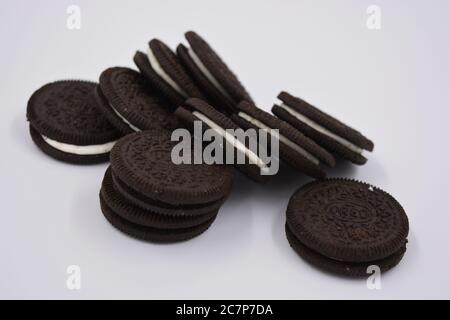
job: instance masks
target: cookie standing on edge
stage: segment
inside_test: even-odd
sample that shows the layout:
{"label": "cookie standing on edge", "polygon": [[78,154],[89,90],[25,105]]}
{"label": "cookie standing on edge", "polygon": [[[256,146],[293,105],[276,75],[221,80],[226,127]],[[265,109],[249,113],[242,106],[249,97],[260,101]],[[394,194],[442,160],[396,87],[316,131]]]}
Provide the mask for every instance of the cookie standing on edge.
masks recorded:
{"label": "cookie standing on edge", "polygon": [[344,179],[329,179],[310,183],[300,188],[290,199],[286,215],[286,235],[291,246],[299,255],[312,264],[329,271],[351,276],[367,276],[367,267],[371,265],[377,265],[383,273],[399,263],[405,253],[409,226],[408,219],[401,205],[391,196],[382,190],[365,183]]}
{"label": "cookie standing on edge", "polygon": [[281,92],[278,97],[283,102],[279,105],[273,105],[272,112],[281,119],[289,123],[329,151],[334,153],[356,164],[363,165],[367,160],[362,154],[363,150],[373,151],[374,147],[373,142],[368,139],[359,132],[346,125],[303,100],[293,96],[286,92]]}
{"label": "cookie standing on edge", "polygon": [[195,97],[204,99],[203,95],[194,82],[184,69],[175,53],[166,45],[161,41],[157,39],[153,39],[149,43],[147,54],[138,51],[134,57],[134,62],[142,74],[172,103],[177,106],[181,105],[185,100],[191,97]]}
{"label": "cookie standing on edge", "polygon": [[66,80],[54,82],[46,85],[37,90],[28,101],[27,112],[27,118],[30,123],[30,134],[36,145],[44,152],[52,157],[65,162],[80,164],[86,164],[102,162],[109,160],[109,153],[117,139],[121,138],[121,133],[111,125],[98,109],[97,102],[94,95],[94,90],[96,86],[94,82]]}
{"label": "cookie standing on edge", "polygon": [[231,119],[242,128],[247,129],[263,129],[267,130],[274,129],[279,129],[279,148],[280,158],[285,161],[293,167],[306,174],[315,178],[324,178],[326,174],[324,170],[319,166],[321,162],[332,167],[335,163],[333,156],[320,146],[287,123],[268,113],[258,108],[254,104],[244,101],[237,105],[238,113],[231,115]]}
{"label": "cookie standing on edge", "polygon": [[120,230],[136,238],[156,242],[174,242],[186,240],[196,236],[205,231],[215,219],[221,206],[230,193],[233,180],[233,171],[225,166],[213,165],[175,164],[172,160],[172,150],[175,144],[170,138],[171,134],[165,131],[147,131],[128,135],[120,140],[113,149],[111,155],[111,167],[106,172],[100,193],[100,201],[102,212],[110,223]]}
{"label": "cookie standing on edge", "polygon": [[[197,98],[192,98],[187,100],[184,104],[175,111],[175,115],[179,117],[183,122],[187,124],[191,129],[195,121],[200,121],[207,126],[202,127],[204,132],[208,128],[213,129],[221,135],[224,141],[223,150],[224,158],[227,158],[226,152],[229,146],[233,149],[234,157],[234,166],[256,182],[266,182],[270,177],[268,164],[256,153],[266,146],[259,145],[257,140],[252,140],[258,148],[258,150],[252,150],[242,141],[233,136],[226,133],[227,129],[242,129],[238,126],[228,117],[218,111],[207,103]],[[236,163],[238,153],[245,158],[245,164]]]}
{"label": "cookie standing on edge", "polygon": [[101,74],[99,86],[97,86],[96,93],[97,98],[100,109],[111,123],[118,129],[125,134],[146,130],[159,129],[173,130],[179,127],[177,119],[173,116],[171,112],[174,106],[168,104],[168,102],[160,98],[148,83],[144,76],[138,72],[128,68],[118,67],[114,67],[106,70]]}
{"label": "cookie standing on edge", "polygon": [[191,75],[197,82],[199,86],[207,96],[213,106],[217,106],[222,112],[229,113],[234,112],[237,104],[244,100],[253,102],[251,97],[233,72],[227,66],[219,56],[210,46],[206,41],[193,31],[188,31],[185,36],[190,46],[189,48],[181,44],[177,48],[177,53],[181,61]]}

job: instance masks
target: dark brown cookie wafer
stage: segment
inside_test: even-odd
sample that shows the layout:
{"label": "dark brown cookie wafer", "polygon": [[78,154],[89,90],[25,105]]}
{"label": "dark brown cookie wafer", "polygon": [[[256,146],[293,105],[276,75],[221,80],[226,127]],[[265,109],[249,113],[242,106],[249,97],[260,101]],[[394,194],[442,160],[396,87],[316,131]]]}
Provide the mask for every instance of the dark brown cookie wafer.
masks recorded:
{"label": "dark brown cookie wafer", "polygon": [[233,72],[227,66],[214,50],[210,46],[207,42],[194,32],[190,31],[185,34],[191,48],[187,48],[180,44],[177,49],[177,53],[181,61],[186,68],[197,82],[213,105],[218,107],[221,111],[229,113],[233,112],[237,104],[243,100],[252,101],[251,97]]}
{"label": "dark brown cookie wafer", "polygon": [[222,199],[207,203],[186,205],[171,205],[160,201],[156,201],[136,191],[118,178],[112,172],[112,180],[113,180],[115,189],[120,193],[123,198],[140,208],[158,213],[162,215],[175,216],[195,216],[204,215],[217,210],[220,208],[226,199],[226,196]]}
{"label": "dark brown cookie wafer", "polygon": [[397,253],[405,246],[409,228],[408,219],[402,207],[394,198],[382,190],[365,183],[344,179],[328,179],[310,183],[300,188],[291,198],[287,210],[287,223],[291,231],[300,242],[310,249],[330,259],[355,263],[373,261],[383,259]]}
{"label": "dark brown cookie wafer", "polygon": [[233,175],[231,168],[221,165],[213,165],[175,164],[171,157],[172,150],[176,143],[171,141],[171,133],[163,132],[144,132],[132,134],[123,138],[116,144],[111,153],[111,167],[115,176],[138,192],[154,200],[173,205],[202,204],[222,200],[229,194],[232,185]]}
{"label": "dark brown cookie wafer", "polygon": [[286,92],[282,92],[278,97],[283,103],[282,105],[273,105],[272,112],[280,118],[288,122],[309,137],[330,151],[335,153],[351,161],[356,164],[363,164],[368,160],[361,154],[363,150],[373,151],[374,146],[373,142],[366,138],[359,132],[327,114],[303,100],[293,96]]}
{"label": "dark brown cookie wafer", "polygon": [[190,216],[182,215],[163,215],[156,212],[142,209],[126,199],[114,186],[110,168],[106,172],[102,183],[101,194],[104,200],[115,213],[125,219],[133,223],[144,226],[161,229],[176,229],[193,227],[209,221],[217,215],[218,208],[213,211],[200,215]]}
{"label": "dark brown cookie wafer", "polygon": [[194,83],[194,82],[184,69],[175,53],[166,45],[161,41],[157,39],[152,39],[149,44],[148,54],[137,52],[134,57],[134,61],[141,72],[167,99],[177,106],[181,105],[188,97],[194,97],[203,98],[203,95]]}
{"label": "dark brown cookie wafer", "polygon": [[101,109],[112,124],[116,124],[117,128],[127,134],[135,131],[152,130],[174,130],[180,126],[177,120],[170,112],[175,108],[164,100],[160,98],[144,77],[138,72],[127,68],[117,67],[106,69],[100,76],[100,84],[98,88],[98,96],[100,103]]}
{"label": "dark brown cookie wafer", "polygon": [[393,254],[385,258],[379,260],[367,262],[351,262],[339,261],[328,258],[308,248],[299,241],[290,230],[286,223],[285,231],[289,243],[295,252],[301,257],[313,265],[330,272],[353,277],[362,277],[370,275],[367,272],[369,266],[378,266],[381,272],[385,272],[396,266],[401,260],[406,250],[406,245]]}
{"label": "dark brown cookie wafer", "polygon": [[104,200],[102,195],[100,193],[100,199],[101,209],[106,219],[116,228],[126,234],[135,238],[147,241],[163,243],[170,243],[188,240],[197,236],[206,231],[214,221],[215,217],[212,219],[206,222],[196,226],[188,228],[176,229],[159,229],[136,224],[124,219],[113,211]]}
{"label": "dark brown cookie wafer", "polygon": [[231,119],[240,126],[245,129],[253,128],[254,129],[278,129],[280,138],[279,147],[280,157],[295,168],[315,178],[322,178],[326,175],[324,170],[320,167],[319,163],[322,162],[329,166],[334,166],[334,160],[333,156],[320,146],[287,123],[268,113],[258,108],[254,104],[244,101],[238,105],[238,112],[232,115]]}
{"label": "dark brown cookie wafer", "polygon": [[27,118],[30,123],[30,132],[33,140],[39,148],[52,157],[63,161],[82,164],[95,163],[107,160],[109,151],[114,143],[122,135],[107,120],[98,109],[97,102],[95,98],[94,91],[96,84],[92,82],[67,80],[54,82],[46,85],[35,92],[28,101],[27,112]]}

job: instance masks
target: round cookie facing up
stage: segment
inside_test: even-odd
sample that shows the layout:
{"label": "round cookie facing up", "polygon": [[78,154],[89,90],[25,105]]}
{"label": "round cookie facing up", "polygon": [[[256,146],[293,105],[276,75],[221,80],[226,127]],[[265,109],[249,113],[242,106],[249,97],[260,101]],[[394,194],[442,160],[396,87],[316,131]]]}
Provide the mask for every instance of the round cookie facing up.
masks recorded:
{"label": "round cookie facing up", "polygon": [[30,134],[36,145],[44,152],[52,157],[65,162],[80,164],[88,164],[101,162],[109,160],[109,153],[115,143],[122,135],[115,127],[111,125],[99,110],[94,92],[97,83],[83,81],[64,80],[47,84],[36,91],[28,101],[27,112],[27,118],[30,124]]}
{"label": "round cookie facing up", "polygon": [[300,188],[290,199],[286,215],[286,231],[288,240],[292,248],[304,259],[317,266],[329,271],[350,276],[364,276],[368,266],[377,265],[381,271],[386,271],[398,264],[406,250],[406,246],[409,229],[408,219],[401,205],[390,194],[368,184],[352,180],[342,179],[328,179],[310,183]]}
{"label": "round cookie facing up", "polygon": [[157,39],[154,39],[149,42],[147,53],[137,52],[133,59],[140,72],[151,82],[153,86],[173,104],[177,106],[181,105],[185,100],[191,97],[195,97],[204,99],[204,96],[195,84],[193,79],[189,76],[176,55],[165,43]]}
{"label": "round cookie facing up", "polygon": [[115,67],[105,70],[100,76],[99,86],[96,89],[96,95],[99,106],[104,115],[110,122],[113,125],[124,134],[147,130],[173,130],[179,127],[179,123],[176,118],[172,115],[171,111],[174,107],[169,103],[158,95],[155,90],[140,73],[131,69],[122,67]]}
{"label": "round cookie facing up", "polygon": [[229,68],[221,58],[203,38],[193,31],[189,31],[185,35],[190,47],[187,47],[181,44],[177,47],[177,54],[185,68],[194,79],[207,97],[209,102],[223,112],[229,114],[236,110],[236,105],[242,101],[246,101],[253,102],[252,98],[236,76]]}
{"label": "round cookie facing up", "polygon": [[146,131],[139,133],[131,134],[121,139],[111,151],[111,166],[113,175],[126,185],[143,195],[153,200],[176,206],[181,205],[210,204],[216,201],[221,201],[228,195],[231,190],[233,179],[233,170],[225,165],[185,164],[175,164],[172,160],[172,149],[178,143],[171,141],[171,134],[167,132]]}

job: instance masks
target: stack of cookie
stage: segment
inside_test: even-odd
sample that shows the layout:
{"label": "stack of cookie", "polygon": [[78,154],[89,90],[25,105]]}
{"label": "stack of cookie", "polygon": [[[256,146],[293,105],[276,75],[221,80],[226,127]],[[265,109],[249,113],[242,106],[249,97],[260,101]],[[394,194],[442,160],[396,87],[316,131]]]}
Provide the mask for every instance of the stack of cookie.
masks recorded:
{"label": "stack of cookie", "polygon": [[216,217],[220,208],[230,193],[233,179],[233,173],[230,167],[219,165],[202,165],[174,164],[171,153],[174,145],[170,139],[170,133],[165,131],[146,131],[128,135],[117,143],[111,151],[111,164],[105,174],[102,184],[100,195],[100,200],[102,212],[111,224],[120,230],[136,238],[156,242],[175,242],[189,239],[202,233],[207,230]]}

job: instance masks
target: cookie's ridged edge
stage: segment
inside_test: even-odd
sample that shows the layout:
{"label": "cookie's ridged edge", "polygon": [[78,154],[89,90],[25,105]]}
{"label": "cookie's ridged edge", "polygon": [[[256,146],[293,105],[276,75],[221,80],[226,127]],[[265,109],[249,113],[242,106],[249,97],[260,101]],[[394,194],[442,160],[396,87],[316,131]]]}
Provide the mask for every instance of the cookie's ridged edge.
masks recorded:
{"label": "cookie's ridged edge", "polygon": [[153,70],[149,61],[146,54],[138,50],[133,58],[135,64],[139,70],[156,89],[170,101],[177,106],[181,105],[184,102],[185,98],[173,88]]}
{"label": "cookie's ridged edge", "polygon": [[245,100],[238,105],[238,109],[243,112],[262,122],[266,125],[274,129],[279,129],[280,134],[301,147],[311,154],[323,163],[333,168],[335,164],[335,158],[326,150],[292,126],[288,123],[265,111],[256,107],[257,106]]}
{"label": "cookie's ridged edge", "polygon": [[158,214],[173,217],[193,217],[206,214],[214,211],[218,211],[228,197],[228,195],[223,198],[222,199],[212,203],[207,203],[199,205],[191,205],[173,206],[169,204],[151,199],[139,193],[118,178],[112,172],[112,178],[115,188],[127,201],[144,210],[152,211]]}
{"label": "cookie's ridged edge", "polygon": [[185,33],[185,37],[190,46],[208,70],[213,76],[233,99],[237,103],[238,103],[244,100],[253,102],[253,100],[248,92],[234,72],[229,67],[214,49],[210,46],[208,42],[199,35],[193,31],[189,31]]}
{"label": "cookie's ridged edge", "polygon": [[186,71],[179,60],[179,57],[163,42],[157,39],[154,39],[149,42],[149,46],[157,59],[160,65],[167,74],[187,93],[189,97],[196,97],[201,99],[205,98],[201,91],[195,84],[193,80]]}
{"label": "cookie's ridged edge", "polygon": [[[409,230],[409,223],[408,218],[403,208],[397,200],[392,195],[381,189],[368,183],[353,179],[343,178],[329,178],[321,181],[312,181],[301,187],[294,193],[289,202],[286,213],[287,224],[298,240],[311,249],[325,256],[344,261],[356,262],[377,260],[385,258],[391,255],[401,248],[406,243]],[[328,182],[347,182],[361,184],[365,187],[371,187],[375,190],[380,192],[385,196],[393,200],[394,204],[401,214],[402,225],[396,238],[385,244],[379,245],[373,245],[360,249],[349,249],[341,248],[324,243],[315,237],[312,232],[302,227],[301,223],[296,223],[292,221],[296,210],[293,206],[292,202],[295,197],[315,186]]]}
{"label": "cookie's ridged edge", "polygon": [[200,88],[207,97],[208,102],[213,106],[221,112],[228,114],[236,112],[235,105],[228,100],[207,78],[192,60],[189,55],[188,50],[184,45],[180,44],[177,48],[177,54],[182,64],[186,69]]}
{"label": "cookie's ridged edge", "polygon": [[300,121],[289,113],[280,107],[275,104],[272,109],[272,113],[276,115],[279,118],[291,124],[296,129],[310,138],[318,144],[323,147],[328,151],[340,156],[350,161],[355,164],[360,165],[366,164],[367,160],[364,156],[353,151],[326,135],[310,127],[306,124]]}
{"label": "cookie's ridged edge", "polygon": [[215,218],[195,227],[184,229],[174,229],[168,230],[151,228],[137,225],[130,222],[122,218],[113,212],[108,206],[100,194],[100,204],[102,213],[111,225],[120,231],[134,238],[146,241],[160,243],[174,243],[188,240],[200,235],[208,229],[214,221]]}
{"label": "cookie's ridged edge", "polygon": [[221,177],[223,182],[220,187],[211,188],[204,192],[193,192],[189,190],[184,190],[173,188],[171,191],[170,189],[160,192],[160,186],[155,186],[149,183],[139,176],[130,171],[124,161],[121,155],[121,146],[127,143],[138,135],[147,134],[144,132],[141,133],[135,133],[122,138],[113,148],[111,152],[111,166],[114,173],[116,175],[129,186],[139,186],[143,193],[147,196],[157,201],[160,201],[175,205],[192,204],[199,204],[207,202],[217,201],[230,193],[232,188],[233,178],[231,171],[226,174],[226,170],[231,170],[223,165],[224,174]]}
{"label": "cookie's ridged edge", "polygon": [[314,121],[327,128],[338,135],[350,141],[361,148],[372,152],[374,148],[373,142],[366,137],[360,132],[345,124],[334,117],[326,113],[302,99],[294,96],[284,91],[282,91],[278,96],[279,99],[302,114]]}
{"label": "cookie's ridged edge", "polygon": [[[315,164],[302,155],[298,153],[284,143],[279,142],[279,158],[289,164],[293,168],[305,174],[314,178],[321,179],[325,177],[326,175],[325,171],[318,165]],[[231,120],[233,121],[245,130],[250,128],[258,130],[259,128],[246,120],[234,114],[235,115],[231,115]]]}
{"label": "cookie's ridged edge", "polygon": [[99,109],[110,123],[118,130],[123,134],[121,135],[125,135],[136,132],[128,126],[123,120],[119,118],[119,116],[115,114],[106,98],[101,91],[100,85],[97,85],[95,89],[95,96],[97,100],[97,104]]}
{"label": "cookie's ridged edge", "polygon": [[[224,129],[242,129],[236,124],[228,117],[225,114],[221,113],[204,101],[196,98],[190,98],[184,103],[184,107],[180,107],[176,112],[180,117],[180,112],[186,115],[181,115],[181,117],[187,117],[186,110],[193,109],[203,114],[209,118]],[[260,168],[256,165],[247,163],[245,164],[235,164],[234,166],[254,181],[260,183],[264,183],[271,179],[269,175],[260,175]],[[208,126],[205,124],[206,128]],[[195,118],[192,119],[196,120]],[[236,151],[235,156],[236,158]]]}
{"label": "cookie's ridged edge", "polygon": [[206,222],[218,214],[218,208],[214,211],[208,212],[202,215],[190,216],[163,215],[156,212],[143,209],[128,201],[124,197],[114,186],[110,168],[108,168],[103,179],[100,193],[107,204],[116,214],[129,221],[136,224],[161,229],[176,229],[193,227]]}

